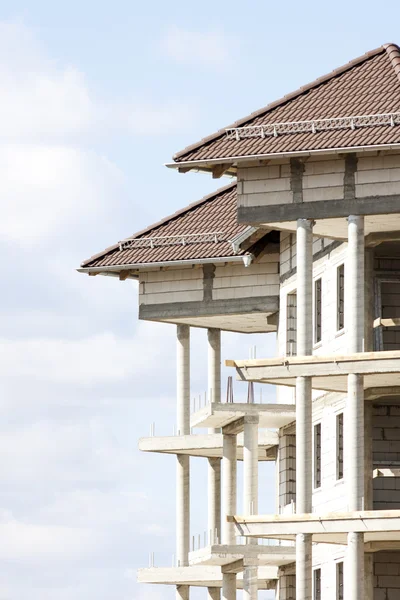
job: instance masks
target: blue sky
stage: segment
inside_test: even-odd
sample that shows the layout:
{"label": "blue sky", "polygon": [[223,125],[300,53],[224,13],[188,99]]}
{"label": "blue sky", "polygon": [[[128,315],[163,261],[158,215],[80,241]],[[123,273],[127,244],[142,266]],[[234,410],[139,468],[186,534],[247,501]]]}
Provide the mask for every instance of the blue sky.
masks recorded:
{"label": "blue sky", "polygon": [[[164,167],[174,152],[384,42],[398,42],[399,3],[387,1],[381,11],[366,2],[336,2],[334,6],[319,3],[213,2],[192,3],[71,1],[65,4],[46,1],[0,1],[0,243],[3,290],[0,317],[0,448],[2,467],[0,490],[0,600],[110,600],[166,600],[174,598],[174,589],[137,587],[134,570],[147,564],[149,552],[155,551],[156,565],[170,565],[174,548],[174,484],[175,460],[169,456],[139,455],[136,442],[156,420],[156,434],[171,434],[175,417],[174,326],[138,323],[136,283],[99,277],[89,278],[74,271],[83,259],[215,189],[218,183],[202,173],[181,175]],[[193,534],[206,529],[206,468],[203,460],[193,460]],[[273,335],[250,337],[224,335],[223,358],[247,356],[249,346],[257,343],[259,356],[274,353]],[[192,393],[205,390],[206,348],[204,331],[194,331]],[[260,482],[260,511],[272,511],[273,468],[262,467]],[[205,597],[193,592],[193,599]]]}

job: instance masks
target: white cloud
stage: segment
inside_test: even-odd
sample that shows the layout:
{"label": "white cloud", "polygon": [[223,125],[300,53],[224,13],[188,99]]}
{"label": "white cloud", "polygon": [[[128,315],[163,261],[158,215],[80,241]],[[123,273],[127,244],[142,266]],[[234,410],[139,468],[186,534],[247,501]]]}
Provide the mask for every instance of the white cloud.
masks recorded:
{"label": "white cloud", "polygon": [[0,22],[0,126],[3,140],[8,137],[14,139],[30,137],[52,137],[81,133],[92,126],[98,119],[96,104],[92,99],[84,75],[73,66],[62,67],[48,58],[29,28],[19,23],[10,23]]}
{"label": "white cloud", "polygon": [[90,87],[84,74],[73,65],[61,65],[49,59],[29,29],[21,24],[0,22],[0,127],[2,139],[56,142],[67,139],[80,139],[89,132],[91,136],[129,132],[136,135],[154,135],[186,130],[194,120],[193,110],[181,102],[155,101],[133,98],[130,103],[122,102],[117,98],[104,102]]}
{"label": "white cloud", "polygon": [[0,146],[0,194],[2,198],[2,217],[0,221],[0,238],[18,242],[23,245],[41,242],[46,238],[50,239],[53,246],[59,229],[72,227],[77,220],[85,221],[94,214],[100,220],[104,215],[111,197],[119,193],[123,179],[122,173],[109,160],[90,151],[57,145],[8,144]]}
{"label": "white cloud", "polygon": [[[145,323],[140,323],[133,338],[122,338],[110,333],[104,333],[86,338],[70,339],[47,338],[9,339],[0,339],[0,375],[4,378],[21,377],[30,378],[35,381],[76,384],[91,386],[106,382],[127,379],[133,376],[142,381],[152,377],[156,364],[158,376],[163,372],[173,365],[173,357],[158,364],[159,357],[163,356],[166,338],[170,338],[168,329],[160,325],[147,328]],[[150,362],[148,356],[152,357]]]}
{"label": "white cloud", "polygon": [[178,62],[184,64],[192,64],[218,68],[232,60],[233,46],[229,37],[222,32],[214,30],[204,31],[190,31],[173,25],[166,33],[162,41],[162,50],[166,52],[169,57]]}

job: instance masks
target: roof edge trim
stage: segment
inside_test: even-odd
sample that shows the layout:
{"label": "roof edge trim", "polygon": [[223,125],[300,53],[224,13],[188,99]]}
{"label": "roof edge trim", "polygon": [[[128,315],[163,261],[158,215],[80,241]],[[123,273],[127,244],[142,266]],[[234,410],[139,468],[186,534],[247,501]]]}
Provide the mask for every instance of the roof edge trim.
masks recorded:
{"label": "roof edge trim", "polygon": [[200,170],[210,170],[210,168],[206,169],[206,165],[215,165],[226,161],[243,162],[254,160],[261,160],[277,158],[296,157],[305,157],[314,155],[347,153],[386,150],[400,150],[400,142],[393,144],[381,144],[361,146],[342,147],[332,148],[326,148],[311,150],[283,152],[249,155],[241,155],[209,159],[203,159],[191,161],[183,161],[179,163],[174,162],[165,164],[166,168],[178,169],[184,166],[191,166]]}
{"label": "roof edge trim", "polygon": [[171,267],[197,265],[213,263],[242,262],[246,265],[249,264],[249,257],[253,256],[249,253],[238,256],[219,257],[196,259],[187,259],[175,261],[165,261],[149,263],[139,263],[98,267],[82,267],[75,269],[81,273],[95,273],[100,274],[103,272],[117,272],[133,270],[143,270],[151,268]]}

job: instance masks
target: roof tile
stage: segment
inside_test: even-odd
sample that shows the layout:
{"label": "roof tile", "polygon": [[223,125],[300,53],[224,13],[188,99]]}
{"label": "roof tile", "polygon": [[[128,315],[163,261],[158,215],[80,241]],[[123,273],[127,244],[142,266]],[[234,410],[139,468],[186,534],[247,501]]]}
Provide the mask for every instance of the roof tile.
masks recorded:
{"label": "roof tile", "polygon": [[[234,123],[229,128],[263,125],[276,123],[400,112],[400,48],[392,43],[374,50],[270,105]],[[375,126],[356,130],[349,129],[322,131],[315,133],[294,133],[262,138],[252,138],[236,140],[227,138],[225,128],[176,154],[173,159],[177,162],[207,160],[232,157],[327,149],[338,147],[348,148],[366,145],[400,143],[400,126],[390,127]]]}
{"label": "roof tile", "polygon": [[[136,239],[194,234],[201,234],[220,231],[225,233],[224,239],[229,240],[246,229],[246,225],[238,225],[236,217],[236,182],[211,194],[144,230],[127,239]],[[125,248],[121,250],[118,243],[83,262],[81,267],[86,268],[101,267],[134,265],[146,263],[234,256],[231,243],[227,241],[219,242],[204,242],[184,245],[179,244],[141,248]]]}

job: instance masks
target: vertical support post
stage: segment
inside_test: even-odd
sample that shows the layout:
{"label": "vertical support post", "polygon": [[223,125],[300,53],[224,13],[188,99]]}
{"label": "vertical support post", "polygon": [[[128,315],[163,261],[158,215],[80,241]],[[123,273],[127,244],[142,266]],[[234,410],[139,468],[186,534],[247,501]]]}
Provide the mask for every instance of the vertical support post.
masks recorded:
{"label": "vertical support post", "polygon": [[[258,430],[259,418],[257,414],[254,416],[245,416],[244,421],[243,470],[243,500],[244,514],[252,515],[258,513]],[[257,566],[246,566],[244,570],[243,579],[243,600],[257,600],[258,589]],[[257,539],[247,538],[246,543],[252,545],[257,544]]]}
{"label": "vertical support post", "polygon": [[223,573],[222,594],[222,600],[236,600],[236,574],[231,574]]}
{"label": "vertical support post", "polygon": [[[221,459],[217,458],[209,458],[208,463],[208,529],[210,537],[209,543],[213,544],[221,541]],[[207,330],[208,342],[208,390],[210,401],[217,403],[221,401],[221,331],[218,329],[211,328]],[[219,430],[209,429],[209,433],[218,433]]]}
{"label": "vertical support post", "polygon": [[[177,483],[176,488],[177,492],[176,513],[176,550],[178,566],[187,566],[190,540],[190,457],[186,455],[177,455]],[[177,325],[177,426],[179,435],[190,435],[190,328],[186,325]],[[176,586],[176,600],[189,600],[189,586]]]}
{"label": "vertical support post", "polygon": [[[364,217],[351,215],[348,219],[348,255],[345,272],[347,296],[347,325],[348,353],[364,352],[365,311],[364,269],[365,261]],[[364,384],[362,375],[352,374],[348,376],[347,412],[345,426],[345,443],[347,462],[348,511],[364,510],[364,474],[365,466],[364,459],[365,455],[364,438]],[[345,595],[350,600],[364,598],[364,535],[360,533],[348,533]]]}
{"label": "vertical support post", "polygon": [[[227,516],[236,514],[237,498],[237,435],[223,434],[223,451],[222,468],[223,490],[223,516],[222,539],[222,544],[235,544],[236,539],[234,523],[227,521]],[[236,575],[229,573],[223,573],[222,600],[236,600]]]}
{"label": "vertical support post", "polygon": [[[310,377],[297,377],[296,384],[296,513],[310,513],[312,509],[312,381]],[[312,244],[313,238],[313,221],[305,219],[298,219],[297,225],[297,353],[304,356],[312,354],[312,284],[313,262]],[[297,534],[296,539],[296,600],[311,600],[312,584],[312,536],[308,534]]]}
{"label": "vertical support post", "polygon": [[[208,517],[209,545],[221,542],[221,458],[208,458]],[[221,402],[221,330],[210,327],[207,331],[208,343],[208,390],[210,402]],[[208,600],[220,600],[221,593],[219,588],[208,588]],[[219,430],[209,429],[209,433],[217,433]]]}

